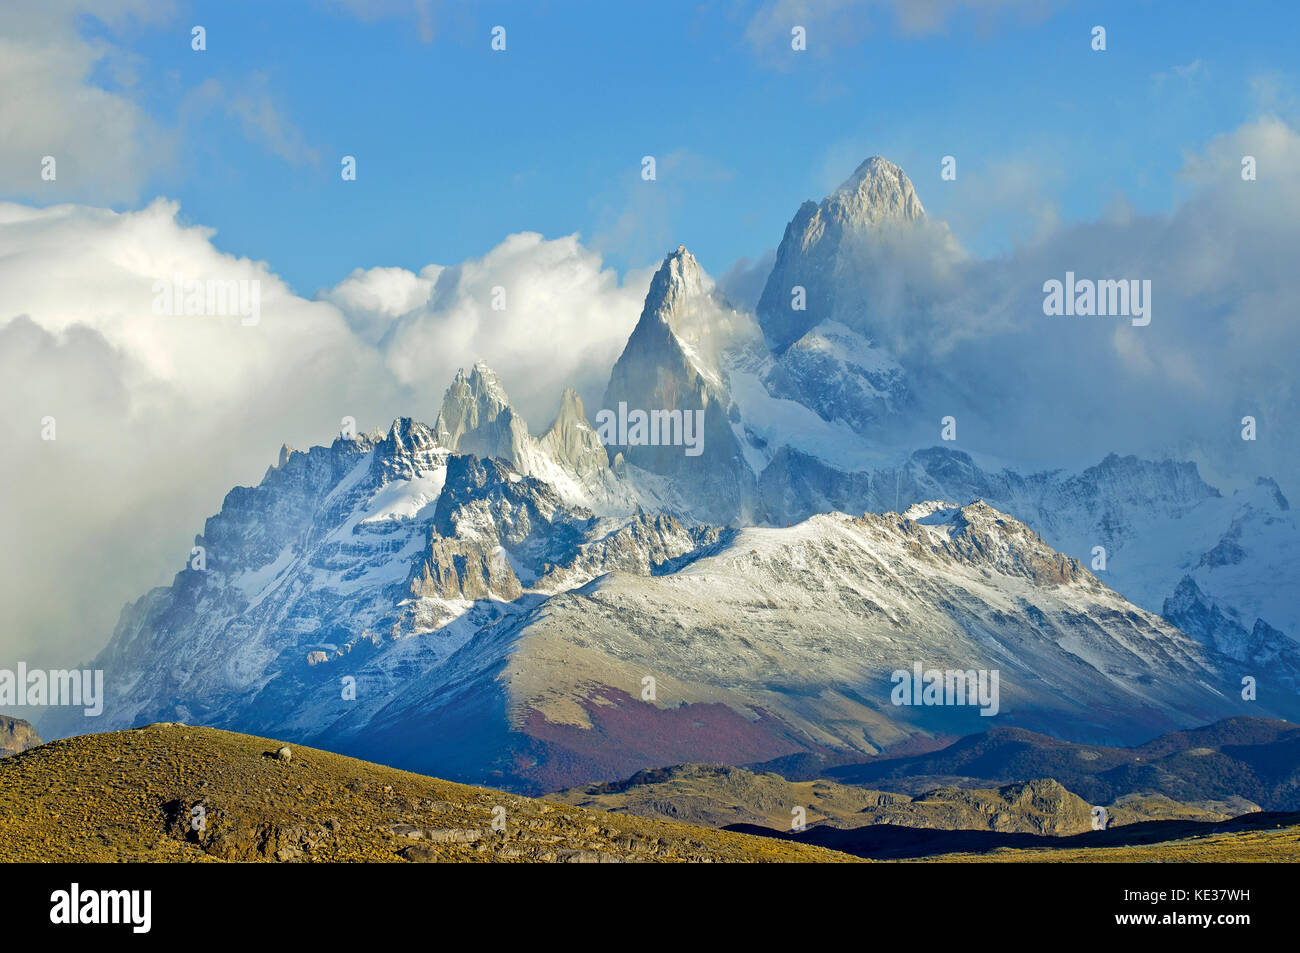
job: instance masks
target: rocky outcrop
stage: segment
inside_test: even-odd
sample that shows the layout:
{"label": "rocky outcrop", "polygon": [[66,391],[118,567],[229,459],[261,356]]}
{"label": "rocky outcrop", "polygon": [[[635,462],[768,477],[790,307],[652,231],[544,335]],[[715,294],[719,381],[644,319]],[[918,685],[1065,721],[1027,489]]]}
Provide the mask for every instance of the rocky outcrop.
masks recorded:
{"label": "rocky outcrop", "polygon": [[522,594],[522,588],[510,565],[508,554],[500,545],[489,549],[477,541],[441,538],[433,535],[423,558],[416,568],[409,589],[410,594],[417,598],[432,596],[448,600],[459,599],[472,600],[483,599],[514,600]]}
{"label": "rocky outcrop", "polygon": [[6,757],[20,753],[43,743],[33,726],[26,721],[6,716],[0,715],[0,757]]}
{"label": "rocky outcrop", "polygon": [[555,420],[540,441],[542,452],[576,475],[584,485],[592,485],[605,478],[609,467],[609,455],[587,418],[580,398],[572,388],[565,388]]}
{"label": "rocky outcrop", "polygon": [[550,568],[539,583],[542,588],[558,590],[579,585],[607,572],[617,571],[646,576],[679,568],[685,560],[709,552],[726,535],[726,531],[708,525],[686,526],[669,515],[650,516],[642,513],[611,531],[581,545],[572,559],[564,565]]}
{"label": "rocky outcrop", "polygon": [[[1080,581],[1086,576],[1092,585],[1101,585],[1073,558],[1056,552],[1023,523],[998,511],[982,500],[960,507],[951,507],[930,503],[912,506],[896,524],[897,528],[917,542],[921,549],[928,545],[947,558],[971,566],[980,566],[1003,575],[1024,577],[1039,586],[1047,587]],[[889,518],[868,516],[863,518],[869,521]]]}
{"label": "rocky outcrop", "polygon": [[620,452],[627,464],[671,480],[680,498],[691,501],[692,515],[710,522],[751,521],[754,517],[756,481],[733,425],[738,418],[731,397],[722,355],[757,338],[757,329],[716,294],[693,256],[683,245],[666,257],[653,279],[639,320],[611,373],[600,413],[619,414],[620,408],[645,413],[702,414],[702,436],[696,431],[700,453],[687,454],[682,440],[609,446],[609,453]]}

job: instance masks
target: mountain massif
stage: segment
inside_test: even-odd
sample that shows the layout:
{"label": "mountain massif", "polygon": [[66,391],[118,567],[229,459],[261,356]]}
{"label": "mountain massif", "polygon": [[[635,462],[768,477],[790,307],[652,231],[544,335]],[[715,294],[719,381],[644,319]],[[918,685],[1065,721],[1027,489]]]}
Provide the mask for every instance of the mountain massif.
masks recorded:
{"label": "mountain massif", "polygon": [[[1268,478],[1228,495],[1203,480],[1193,462],[1111,455],[1083,471],[988,468],[957,447],[889,444],[887,421],[907,413],[925,380],[891,350],[855,264],[921,229],[943,241],[901,168],[874,157],[821,203],[804,203],[787,228],[755,315],[732,306],[684,246],[665,257],[595,414],[568,390],[549,429],[535,436],[492,370],[480,362],[453,379],[431,425],[404,416],[389,427],[304,450],[285,447],[257,486],[234,488],[195,539],[196,557],[171,582],[129,605],[94,667],[106,670],[105,715],[91,722],[57,711],[43,727],[54,736],[174,720],[273,736],[437,775],[536,794],[684,762],[743,764],[804,756],[863,762],[892,747],[996,727],[1095,745],[1138,744],[1160,733],[1236,716],[1300,717],[1297,584],[1300,529],[1279,484]],[[899,675],[921,669],[998,679],[985,705],[898,699]],[[698,452],[688,452],[687,425],[697,419]],[[595,420],[622,419],[613,441]]]}

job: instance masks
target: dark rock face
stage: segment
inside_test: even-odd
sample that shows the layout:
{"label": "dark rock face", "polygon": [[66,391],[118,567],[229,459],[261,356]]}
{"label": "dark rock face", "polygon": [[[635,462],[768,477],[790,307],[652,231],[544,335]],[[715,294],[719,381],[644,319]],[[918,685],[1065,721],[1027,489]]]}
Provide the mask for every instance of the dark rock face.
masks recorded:
{"label": "dark rock face", "polygon": [[1172,596],[1165,601],[1162,615],[1185,632],[1236,661],[1261,669],[1267,667],[1275,676],[1293,688],[1300,687],[1300,651],[1295,642],[1261,618],[1257,618],[1250,627],[1234,619],[1213,600],[1204,594],[1191,577],[1183,578]]}
{"label": "dark rock face", "polygon": [[522,595],[522,588],[503,552],[488,549],[476,541],[449,539],[433,536],[423,562],[412,579],[410,594],[415,597],[435,596],[445,599],[485,599],[494,597],[511,601]]}

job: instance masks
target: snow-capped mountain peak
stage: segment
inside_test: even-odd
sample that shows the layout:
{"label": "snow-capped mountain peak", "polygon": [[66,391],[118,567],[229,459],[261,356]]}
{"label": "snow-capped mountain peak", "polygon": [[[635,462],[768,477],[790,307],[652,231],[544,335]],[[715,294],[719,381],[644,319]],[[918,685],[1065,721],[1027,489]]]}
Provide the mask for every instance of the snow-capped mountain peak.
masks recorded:
{"label": "snow-capped mountain peak", "polygon": [[927,225],[922,204],[902,168],[876,155],[863,162],[847,180],[818,203],[804,202],[787,226],[757,307],[758,322],[776,364],[766,377],[769,388],[779,396],[799,401],[829,422],[841,419],[858,433],[868,433],[909,403],[908,378],[894,355],[881,343],[872,285],[880,269],[890,274],[894,247],[922,228],[927,236],[936,226]]}
{"label": "snow-capped mountain peak", "polygon": [[646,300],[646,312],[672,326],[674,316],[678,317],[708,295],[711,290],[711,282],[706,283],[706,278],[693,254],[682,244],[675,251],[667,255],[652,280]]}
{"label": "snow-capped mountain peak", "polygon": [[[460,449],[461,443],[468,433],[489,444],[466,450],[486,455],[503,455],[492,451],[508,451],[509,443],[493,443],[509,436],[514,415],[503,385],[494,372],[483,361],[477,361],[468,376],[460,369],[447,389],[435,427],[440,442],[452,450]],[[494,427],[503,414],[506,416],[500,427]]]}
{"label": "snow-capped mountain peak", "polygon": [[571,388],[566,388],[562,394],[560,407],[552,424],[540,441],[540,448],[543,454],[577,477],[582,486],[592,486],[608,478],[609,455],[587,417],[580,396]]}
{"label": "snow-capped mountain peak", "polygon": [[[433,428],[403,416],[388,428],[303,451],[284,446],[258,487],[235,487],[195,541],[207,551],[207,569],[190,567],[128,607],[98,665],[112,672],[110,719],[178,717],[349,747],[354,753],[479,780],[537,783],[622,775],[653,760],[755,760],[819,748],[871,751],[917,731],[948,730],[971,712],[898,713],[886,699],[889,671],[921,662],[1003,671],[1006,709],[1023,723],[1105,741],[1241,712],[1240,678],[1257,676],[1273,712],[1295,715],[1300,670],[1296,600],[1300,526],[1278,484],[1266,479],[1227,497],[1201,479],[1195,464],[1112,455],[1082,472],[991,470],[962,449],[892,444],[884,425],[912,410],[909,370],[878,338],[876,281],[891,237],[926,238],[931,227],[909,180],[896,165],[874,156],[820,203],[805,203],[789,224],[755,319],[729,305],[685,245],[665,256],[593,418],[568,388],[548,429],[535,438],[494,372],[480,360],[450,382]],[[657,678],[663,706],[637,700],[645,674]],[[357,702],[340,701],[336,679],[356,676]],[[661,438],[633,437],[632,414]]]}
{"label": "snow-capped mountain peak", "polygon": [[923,218],[925,212],[910,180],[901,167],[879,156],[873,156],[861,163],[850,177],[830,194],[814,216],[820,214],[841,224],[860,230],[891,221],[911,222]]}

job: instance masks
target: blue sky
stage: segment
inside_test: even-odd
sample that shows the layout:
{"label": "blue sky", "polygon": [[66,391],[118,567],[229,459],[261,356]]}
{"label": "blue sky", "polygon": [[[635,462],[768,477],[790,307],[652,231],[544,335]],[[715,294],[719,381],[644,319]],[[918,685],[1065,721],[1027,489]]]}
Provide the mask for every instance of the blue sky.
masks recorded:
{"label": "blue sky", "polygon": [[[1287,97],[1298,18],[1294,4],[1265,5],[1251,16],[1227,16],[1210,3],[1031,3],[988,14],[981,4],[938,4],[939,20],[921,25],[902,19],[891,3],[357,4],[379,12],[360,16],[341,3],[181,2],[163,16],[78,19],[81,36],[111,42],[114,52],[97,63],[89,81],[136,103],[159,133],[132,190],[112,196],[18,186],[2,196],[43,205],[69,198],[126,210],[161,194],[179,200],[183,219],[215,228],[218,248],[268,262],[302,295],[335,283],[359,266],[446,264],[485,254],[508,234],[531,229],[550,238],[576,232],[618,270],[643,267],[684,241],[712,274],[774,247],[800,200],[821,197],[868,155],[879,153],[904,165],[931,215],[949,220],[962,244],[980,255],[1002,254],[1048,222],[1094,220],[1121,194],[1140,212],[1171,207],[1184,154]],[[786,22],[807,24],[809,51],[791,52]],[[358,181],[341,182],[338,163],[345,153],[358,157]],[[650,153],[660,162],[657,182],[642,182],[639,160]],[[958,181],[940,182],[939,159],[957,156]],[[1107,52],[1090,50],[1090,29],[1098,23],[1107,29]],[[207,51],[189,49],[193,24],[207,28]],[[490,29],[506,26],[507,51],[489,49]]]}

